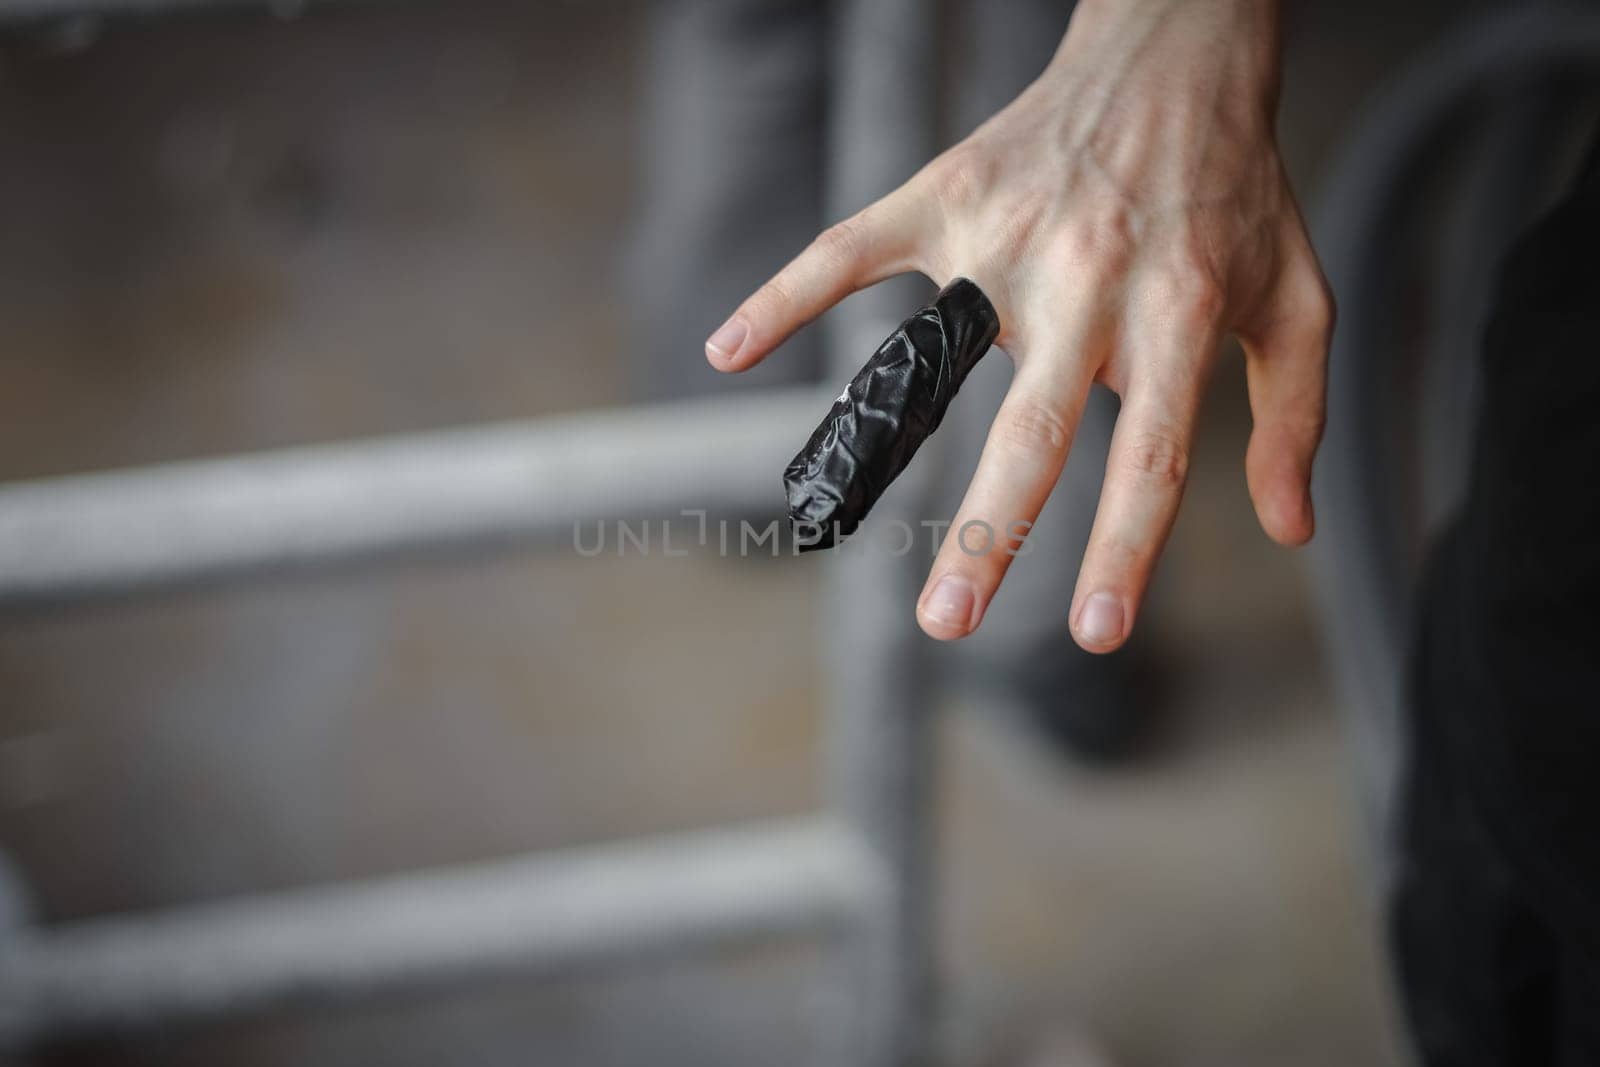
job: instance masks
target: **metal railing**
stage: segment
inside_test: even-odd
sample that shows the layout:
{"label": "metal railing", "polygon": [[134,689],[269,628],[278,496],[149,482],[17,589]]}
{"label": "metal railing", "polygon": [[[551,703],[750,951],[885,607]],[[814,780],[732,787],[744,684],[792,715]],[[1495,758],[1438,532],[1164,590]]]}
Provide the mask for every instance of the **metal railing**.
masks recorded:
{"label": "metal railing", "polygon": [[[836,937],[823,1062],[884,1067],[918,1058],[931,1031],[928,830],[929,731],[909,605],[915,597],[913,562],[833,560],[823,649],[832,676],[826,762],[832,811],[812,821],[692,835],[241,899],[159,914],[0,930],[0,1048],[96,1029],[135,1027],[507,975],[537,974],[759,934],[815,932]],[[708,403],[599,413],[0,486],[0,607],[18,610],[55,601],[134,593],[226,575],[361,560],[406,551],[547,537],[582,519],[674,515],[681,509],[777,509],[778,473],[828,399],[807,388]],[[934,24],[917,0],[854,0],[839,11],[831,204],[836,215],[855,209],[908,177],[934,149]],[[912,305],[892,285],[854,301],[828,322],[835,370],[848,374]],[[156,10],[210,2],[0,0],[0,18]],[[915,478],[884,501],[886,511],[913,506],[920,490]]]}
{"label": "metal railing", "polygon": [[574,523],[590,518],[628,519],[675,515],[682,508],[776,510],[777,474],[831,398],[807,387],[717,401],[595,412],[343,444],[333,444],[0,486],[0,607],[144,590],[232,574],[506,540],[565,538],[570,544]]}
{"label": "metal railing", "polygon": [[831,822],[820,821],[704,833],[503,860],[446,870],[231,900],[158,915],[83,920],[57,929],[12,931],[0,938],[0,1038],[13,1045],[45,1037],[221,1016],[268,1008],[323,1003],[505,975],[530,977],[763,935],[855,931],[879,919],[883,891],[877,870],[854,836]]}
{"label": "metal railing", "polygon": [[[828,1062],[889,1063],[898,958],[894,916],[915,891],[894,886],[895,863],[869,836],[889,829],[828,819],[691,835],[263,896],[171,912],[0,931],[0,1047],[14,1047],[60,1035],[241,1013],[270,1007],[365,997],[397,989],[628,959],[733,938],[776,933],[842,933],[850,975],[831,1034],[851,1040],[850,1050],[831,1049]],[[668,515],[683,507],[750,511],[778,497],[775,473],[828,399],[809,387],[709,402],[617,411],[0,486],[0,604],[13,608],[141,591],[233,574],[363,559],[394,552],[569,534],[580,518]],[[835,752],[835,780],[861,813],[893,800],[912,750],[880,721],[861,725]],[[911,833],[919,813],[902,805],[891,832]],[[856,674],[885,666],[870,659],[856,662]]]}

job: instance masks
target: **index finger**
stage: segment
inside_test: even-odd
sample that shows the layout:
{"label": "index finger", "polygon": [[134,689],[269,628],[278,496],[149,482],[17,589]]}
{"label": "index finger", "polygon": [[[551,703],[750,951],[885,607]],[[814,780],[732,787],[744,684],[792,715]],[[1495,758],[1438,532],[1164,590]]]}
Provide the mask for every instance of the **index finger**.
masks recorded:
{"label": "index finger", "polygon": [[713,367],[726,372],[743,372],[761,361],[793,333],[854,292],[895,275],[919,268],[918,248],[926,235],[927,213],[910,186],[904,187],[823,232],[798,256],[744,302],[706,342],[706,355]]}

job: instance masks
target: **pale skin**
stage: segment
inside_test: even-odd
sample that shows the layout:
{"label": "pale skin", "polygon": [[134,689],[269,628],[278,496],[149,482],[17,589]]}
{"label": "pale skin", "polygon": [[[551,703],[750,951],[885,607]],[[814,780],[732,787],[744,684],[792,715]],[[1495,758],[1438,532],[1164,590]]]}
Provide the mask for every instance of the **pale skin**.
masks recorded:
{"label": "pale skin", "polygon": [[951,529],[979,519],[1001,535],[1001,550],[972,555],[946,537],[916,607],[919,623],[930,636],[951,641],[976,630],[1013,557],[1004,540],[1036,518],[1062,472],[1091,383],[1103,383],[1122,398],[1101,497],[1067,619],[1075,640],[1091,653],[1115,650],[1127,640],[1178,511],[1205,386],[1228,334],[1244,348],[1253,427],[1245,459],[1245,475],[1258,519],[1269,537],[1291,547],[1310,540],[1314,526],[1309,475],[1324,423],[1325,366],[1335,309],[1279,157],[1273,128],[1279,83],[1278,0],[1082,0],[1051,64],[1015,101],[884,199],[831,228],[740,306],[707,343],[707,359],[722,372],[744,371],[848,294],[899,273],[918,271],[941,285],[960,275],[976,280],[995,304],[1015,373]]}

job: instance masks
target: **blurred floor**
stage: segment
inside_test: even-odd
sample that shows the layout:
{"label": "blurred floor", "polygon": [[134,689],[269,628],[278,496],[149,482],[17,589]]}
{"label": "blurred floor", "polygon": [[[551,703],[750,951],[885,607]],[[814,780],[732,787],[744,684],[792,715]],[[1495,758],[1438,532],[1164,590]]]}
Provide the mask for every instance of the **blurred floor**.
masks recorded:
{"label": "blurred floor", "polygon": [[[625,324],[615,282],[634,164],[638,7],[570,4],[357,10],[289,23],[226,17],[112,29],[88,51],[66,54],[14,41],[0,60],[0,477],[18,478],[579,408],[624,400]],[[817,669],[787,649],[810,647],[815,561],[579,560],[561,547],[325,573],[0,620],[0,846],[18,860],[52,921],[815,807]],[[1248,427],[1241,374],[1221,373],[1153,616],[1181,707],[1150,763],[1120,774],[1063,766],[1002,708],[952,705],[942,728],[943,957],[951,985],[948,1039],[969,1063],[1002,1063],[1060,1019],[1086,1019],[1126,1065],[1313,1067],[1394,1062],[1353,824],[1340,723],[1300,558],[1274,549],[1254,527],[1240,469]],[[809,1012],[795,1000],[812,954],[781,948],[569,982],[506,985],[295,1020],[259,1020],[110,1049],[96,1046],[41,1057],[47,1063],[789,1064],[809,1045]],[[1374,79],[1425,35],[1444,5],[1302,4],[1293,24],[1284,127],[1292,167],[1310,189],[1340,124]]]}

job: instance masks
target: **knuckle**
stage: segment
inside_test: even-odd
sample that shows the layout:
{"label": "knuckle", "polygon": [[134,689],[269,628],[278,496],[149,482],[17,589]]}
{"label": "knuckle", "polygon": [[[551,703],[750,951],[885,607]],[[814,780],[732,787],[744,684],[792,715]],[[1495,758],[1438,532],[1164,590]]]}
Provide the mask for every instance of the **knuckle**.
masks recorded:
{"label": "knuckle", "polygon": [[848,268],[858,261],[864,248],[865,240],[864,225],[857,216],[834,224],[820,234],[813,244],[814,249],[834,268]]}
{"label": "knuckle", "polygon": [[1132,440],[1122,454],[1122,469],[1141,482],[1157,488],[1172,489],[1181,487],[1186,481],[1189,463],[1188,449],[1174,434],[1161,431],[1148,431],[1139,434]]}
{"label": "knuckle", "polygon": [[1151,550],[1150,546],[1132,541],[1122,534],[1111,534],[1098,537],[1091,545],[1088,554],[1092,561],[1095,572],[1100,578],[1099,584],[1118,586],[1136,585],[1134,578],[1143,569],[1144,563]]}
{"label": "knuckle", "polygon": [[1132,264],[1136,242],[1131,231],[1131,224],[1120,211],[1094,218],[1076,219],[1063,225],[1057,236],[1056,251],[1068,269],[1085,272],[1095,277],[1109,280],[1125,276]]}
{"label": "knuckle", "polygon": [[1164,282],[1162,288],[1169,306],[1179,322],[1187,327],[1208,327],[1220,320],[1226,310],[1227,296],[1225,288],[1210,269],[1198,263],[1192,263],[1176,269]]}
{"label": "knuckle", "polygon": [[750,302],[758,310],[758,314],[767,315],[783,312],[794,305],[794,294],[786,274],[779,274],[762,285]]}
{"label": "knuckle", "polygon": [[1017,402],[999,423],[1002,439],[1011,447],[1025,452],[1059,454],[1067,449],[1070,439],[1070,431],[1065,417],[1053,407],[1036,400]]}
{"label": "knuckle", "polygon": [[1306,311],[1308,326],[1325,345],[1331,339],[1338,316],[1336,301],[1328,284],[1319,276],[1307,302]]}
{"label": "knuckle", "polygon": [[1319,269],[1314,264],[1298,271],[1289,286],[1281,317],[1292,319],[1301,343],[1326,348],[1332,337],[1337,318],[1337,306],[1331,287]]}
{"label": "knuckle", "polygon": [[1322,439],[1326,426],[1326,408],[1321,398],[1305,397],[1270,415],[1270,430],[1263,434],[1263,442],[1269,456],[1276,462],[1282,462],[1309,474],[1309,466]]}
{"label": "knuckle", "polygon": [[966,204],[975,200],[983,183],[983,177],[986,170],[985,157],[970,142],[964,142],[947,151],[929,164],[924,173],[927,189],[934,198],[946,206]]}
{"label": "knuckle", "polygon": [[1325,397],[1319,394],[1316,398],[1308,401],[1295,428],[1300,438],[1311,450],[1315,449],[1322,439],[1326,430],[1327,418]]}
{"label": "knuckle", "polygon": [[1049,191],[1035,186],[1025,186],[1008,192],[1004,215],[994,221],[994,230],[1007,247],[1020,249],[1032,247],[1046,231],[1053,208],[1053,197]]}

